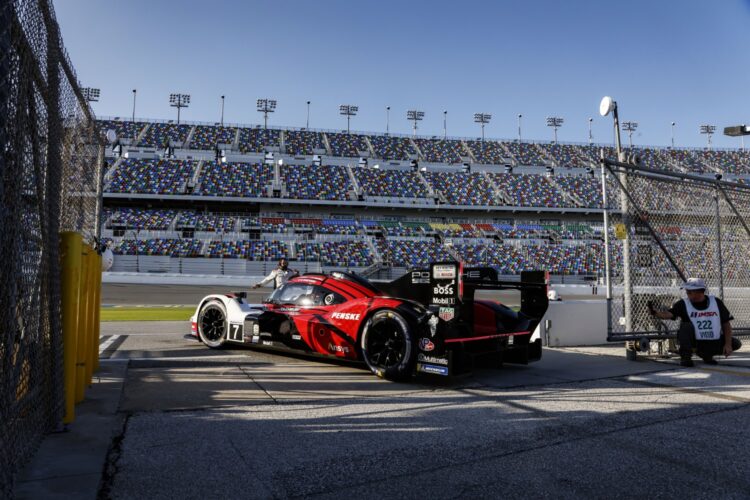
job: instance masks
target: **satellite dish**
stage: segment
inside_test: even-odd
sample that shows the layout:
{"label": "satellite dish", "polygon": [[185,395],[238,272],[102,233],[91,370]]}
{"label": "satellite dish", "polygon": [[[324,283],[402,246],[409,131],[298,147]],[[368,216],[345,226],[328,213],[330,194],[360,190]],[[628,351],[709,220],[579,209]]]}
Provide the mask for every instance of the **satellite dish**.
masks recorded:
{"label": "satellite dish", "polygon": [[614,100],[610,96],[606,96],[601,99],[599,110],[601,116],[606,116],[614,110],[615,104]]}
{"label": "satellite dish", "polygon": [[113,144],[115,143],[117,139],[117,135],[115,131],[116,130],[110,129],[106,131],[106,138],[109,143]]}

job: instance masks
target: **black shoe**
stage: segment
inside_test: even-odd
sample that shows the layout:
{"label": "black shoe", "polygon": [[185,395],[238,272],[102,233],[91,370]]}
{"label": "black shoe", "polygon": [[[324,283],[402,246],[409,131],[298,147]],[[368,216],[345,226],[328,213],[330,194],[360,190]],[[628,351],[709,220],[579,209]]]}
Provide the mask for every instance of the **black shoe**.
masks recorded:
{"label": "black shoe", "polygon": [[686,359],[681,359],[680,364],[681,366],[686,367],[693,367],[694,365],[693,360],[688,358]]}
{"label": "black shoe", "polygon": [[702,358],[704,363],[708,365],[717,365],[718,363],[713,357],[709,356]]}

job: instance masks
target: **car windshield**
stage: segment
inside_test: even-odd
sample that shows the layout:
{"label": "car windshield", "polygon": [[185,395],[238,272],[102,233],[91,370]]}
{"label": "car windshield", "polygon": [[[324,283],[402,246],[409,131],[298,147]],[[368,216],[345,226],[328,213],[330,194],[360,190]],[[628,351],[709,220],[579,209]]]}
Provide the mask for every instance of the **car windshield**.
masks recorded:
{"label": "car windshield", "polygon": [[279,304],[290,304],[307,305],[305,299],[312,296],[316,287],[312,285],[307,284],[289,283],[275,290],[269,298],[268,302]]}

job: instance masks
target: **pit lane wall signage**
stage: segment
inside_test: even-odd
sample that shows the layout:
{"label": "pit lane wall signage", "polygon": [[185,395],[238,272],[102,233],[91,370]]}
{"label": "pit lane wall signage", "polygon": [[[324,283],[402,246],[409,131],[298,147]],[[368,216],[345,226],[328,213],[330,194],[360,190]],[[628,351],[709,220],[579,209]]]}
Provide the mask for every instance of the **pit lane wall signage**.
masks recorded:
{"label": "pit lane wall signage", "polygon": [[441,320],[449,322],[458,318],[461,297],[462,283],[462,271],[460,263],[452,262],[443,262],[441,263],[433,263],[430,267],[430,304],[434,306],[438,307],[438,315]]}

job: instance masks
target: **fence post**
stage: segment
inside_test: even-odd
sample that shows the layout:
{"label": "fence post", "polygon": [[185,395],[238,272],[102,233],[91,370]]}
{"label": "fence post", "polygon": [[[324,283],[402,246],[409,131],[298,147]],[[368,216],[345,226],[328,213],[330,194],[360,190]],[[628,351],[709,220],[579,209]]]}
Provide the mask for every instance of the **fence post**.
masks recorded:
{"label": "fence post", "polygon": [[75,418],[77,355],[78,321],[79,302],[81,279],[81,266],[82,238],[79,233],[71,232],[63,232],[61,236],[61,289],[63,341],[64,412],[63,423],[69,425]]}
{"label": "fence post", "polygon": [[85,392],[85,387],[87,382],[86,369],[88,354],[88,318],[87,311],[89,288],[89,283],[87,278],[88,272],[88,260],[89,250],[88,245],[82,245],[80,254],[81,256],[81,268],[80,277],[81,283],[78,308],[78,315],[79,321],[77,327],[76,372],[75,397],[76,403],[83,401]]}
{"label": "fence post", "polygon": [[724,299],[724,275],[723,262],[721,238],[722,237],[721,230],[721,222],[720,199],[718,189],[714,195],[715,207],[716,244],[716,257],[719,273],[719,298]]}

